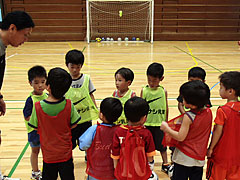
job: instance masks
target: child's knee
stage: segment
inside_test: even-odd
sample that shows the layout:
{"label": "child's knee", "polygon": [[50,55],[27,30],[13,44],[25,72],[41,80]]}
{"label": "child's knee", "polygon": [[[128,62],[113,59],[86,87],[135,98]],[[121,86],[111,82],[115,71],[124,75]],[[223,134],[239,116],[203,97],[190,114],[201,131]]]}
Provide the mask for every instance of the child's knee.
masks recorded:
{"label": "child's knee", "polygon": [[40,150],[40,147],[32,147],[32,153],[35,154],[39,154]]}

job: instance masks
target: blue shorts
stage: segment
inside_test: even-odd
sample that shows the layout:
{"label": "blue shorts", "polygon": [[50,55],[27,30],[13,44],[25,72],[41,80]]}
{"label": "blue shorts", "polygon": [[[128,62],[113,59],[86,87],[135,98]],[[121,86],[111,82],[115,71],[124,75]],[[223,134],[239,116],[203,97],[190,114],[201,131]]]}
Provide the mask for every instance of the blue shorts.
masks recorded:
{"label": "blue shorts", "polygon": [[40,141],[36,142],[29,142],[30,146],[33,147],[40,147]]}
{"label": "blue shorts", "polygon": [[40,147],[40,140],[39,133],[38,135],[36,130],[31,131],[33,132],[28,133],[28,141],[31,147]]}

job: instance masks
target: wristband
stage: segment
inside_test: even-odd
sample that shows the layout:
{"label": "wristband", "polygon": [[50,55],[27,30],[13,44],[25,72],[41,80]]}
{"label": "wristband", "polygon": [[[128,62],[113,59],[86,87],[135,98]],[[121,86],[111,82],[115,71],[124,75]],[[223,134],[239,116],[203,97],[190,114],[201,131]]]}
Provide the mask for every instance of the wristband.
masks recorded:
{"label": "wristband", "polygon": [[0,99],[3,99],[3,95],[0,95]]}

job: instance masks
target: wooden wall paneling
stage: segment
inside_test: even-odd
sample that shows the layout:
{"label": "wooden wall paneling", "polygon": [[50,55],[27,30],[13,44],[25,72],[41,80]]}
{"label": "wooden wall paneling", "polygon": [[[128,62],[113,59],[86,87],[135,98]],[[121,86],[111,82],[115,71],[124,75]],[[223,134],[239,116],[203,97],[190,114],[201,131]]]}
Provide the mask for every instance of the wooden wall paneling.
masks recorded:
{"label": "wooden wall paneling", "polygon": [[70,19],[72,20],[66,19],[35,19],[34,22],[36,25],[37,26],[49,26],[47,25],[56,26],[79,26],[83,25],[81,23],[81,19]]}
{"label": "wooden wall paneling", "polygon": [[11,3],[14,4],[23,4],[24,2],[24,0],[11,0]]}
{"label": "wooden wall paneling", "polygon": [[186,26],[179,26],[178,29],[178,33],[181,34],[187,33],[190,37],[192,33],[204,34],[202,33],[205,32],[205,27],[203,26],[194,26],[190,25],[188,26],[184,25]]}
{"label": "wooden wall paneling", "polygon": [[190,0],[192,1],[186,0],[179,0],[178,3],[181,4],[205,4],[207,0]]}
{"label": "wooden wall paneling", "polygon": [[207,20],[208,19],[239,19],[239,15],[240,13],[236,12],[209,12],[205,14]]}
{"label": "wooden wall paneling", "polygon": [[216,4],[214,5],[223,4],[227,4],[225,5],[234,4],[239,4],[239,0],[219,0],[221,1],[217,0],[206,0],[206,4]]}
{"label": "wooden wall paneling", "polygon": [[82,2],[84,0],[24,0],[24,3],[27,4],[78,4]]}
{"label": "wooden wall paneling", "polygon": [[63,4],[16,4],[9,4],[7,7],[7,11],[10,12],[11,12],[11,9],[17,6],[18,7],[26,8],[24,9],[28,12],[63,12],[61,13],[68,12],[81,12],[81,9],[82,5],[80,4],[67,4],[69,5]]}
{"label": "wooden wall paneling", "polygon": [[206,32],[209,33],[214,33],[219,35],[220,37],[221,35],[221,34],[225,33],[225,34],[229,33],[228,34],[232,33],[236,33],[238,32],[238,28],[235,26],[227,26],[229,27],[223,26],[207,26],[206,28]]}
{"label": "wooden wall paneling", "polygon": [[83,26],[50,26],[52,27],[46,26],[36,26],[34,29],[35,32],[42,33],[57,33],[55,32],[62,33],[67,33],[65,32],[72,33],[78,33],[82,31]]}
{"label": "wooden wall paneling", "polygon": [[75,11],[73,12],[29,12],[29,13],[33,19],[79,19],[83,21],[86,19],[84,18],[83,19],[83,14],[84,16],[85,18],[85,13],[84,15],[83,12],[79,12]]}

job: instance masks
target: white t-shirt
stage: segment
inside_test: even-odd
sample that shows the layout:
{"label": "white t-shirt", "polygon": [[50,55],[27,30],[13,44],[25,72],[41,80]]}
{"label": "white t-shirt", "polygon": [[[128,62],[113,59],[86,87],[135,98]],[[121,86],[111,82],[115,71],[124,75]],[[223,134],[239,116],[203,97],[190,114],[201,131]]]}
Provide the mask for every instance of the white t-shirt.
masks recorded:
{"label": "white t-shirt", "polygon": [[[71,87],[74,88],[80,88],[82,85],[84,81],[84,78],[85,74],[83,74],[77,79],[73,79],[72,82]],[[96,90],[90,78],[89,79],[89,94],[92,94],[95,90],[96,92]]]}

